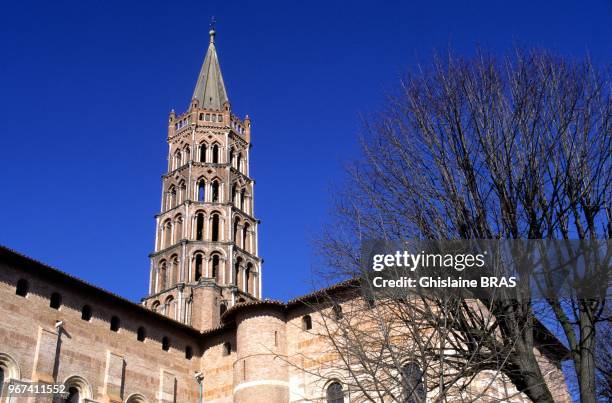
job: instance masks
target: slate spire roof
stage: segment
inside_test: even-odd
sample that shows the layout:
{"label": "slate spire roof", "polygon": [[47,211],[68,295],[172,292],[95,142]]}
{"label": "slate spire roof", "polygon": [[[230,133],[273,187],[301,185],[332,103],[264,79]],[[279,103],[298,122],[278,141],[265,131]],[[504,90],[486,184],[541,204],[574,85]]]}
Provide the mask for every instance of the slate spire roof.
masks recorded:
{"label": "slate spire roof", "polygon": [[192,99],[197,99],[201,108],[217,110],[221,110],[224,103],[229,102],[220,67],[214,41],[215,35],[215,31],[213,27],[209,32],[210,36],[210,42],[194,91]]}

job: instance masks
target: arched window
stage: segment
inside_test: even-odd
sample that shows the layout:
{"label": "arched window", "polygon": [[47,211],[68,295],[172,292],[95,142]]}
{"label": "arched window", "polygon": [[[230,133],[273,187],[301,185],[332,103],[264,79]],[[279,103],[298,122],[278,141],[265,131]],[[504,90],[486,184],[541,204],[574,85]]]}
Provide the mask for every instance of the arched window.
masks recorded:
{"label": "arched window", "polygon": [[110,323],[110,330],[116,332],[118,332],[120,327],[120,319],[116,316],[112,316]]}
{"label": "arched window", "polygon": [[185,181],[181,180],[178,185],[178,202],[179,204],[183,203],[185,198],[186,186]]}
{"label": "arched window", "polygon": [[206,160],[206,152],[207,148],[205,144],[200,144],[199,149],[199,161],[201,162],[205,162]]}
{"label": "arched window", "polygon": [[162,339],[162,350],[167,351],[169,350],[170,346],[170,342],[168,337],[166,336],[165,335]]}
{"label": "arched window", "polygon": [[305,330],[311,330],[312,328],[312,319],[310,315],[306,315],[302,317],[302,329]]}
{"label": "arched window", "polygon": [[404,397],[404,403],[418,403],[425,402],[426,398],[426,392],[425,383],[423,377],[423,372],[419,364],[415,361],[404,364],[402,367],[402,386]]}
{"label": "arched window", "polygon": [[238,232],[240,220],[237,216],[234,221],[233,230],[233,239],[236,244],[238,244],[239,239],[238,236]]}
{"label": "arched window", "polygon": [[212,216],[212,220],[211,241],[215,242],[219,240],[219,215],[217,214],[213,214]]}
{"label": "arched window", "polygon": [[171,186],[169,190],[170,199],[168,209],[172,208],[176,206],[177,199],[176,188],[173,186]]}
{"label": "arched window", "polygon": [[152,305],[151,304],[151,309],[155,312],[157,312],[159,309],[160,302],[158,301],[154,301]]}
{"label": "arched window", "polygon": [[195,257],[195,282],[199,281],[202,276],[202,264],[203,258],[201,254],[197,254]]}
{"label": "arched window", "polygon": [[244,291],[248,293],[252,291],[250,288],[251,283],[252,279],[252,264],[248,263],[246,268],[245,271],[245,282]]}
{"label": "arched window", "polygon": [[24,297],[26,297],[28,293],[29,288],[29,284],[27,280],[23,279],[19,279],[17,283],[16,288],[16,295]]}
{"label": "arched window", "polygon": [[211,274],[212,272],[212,278],[214,278],[217,280],[218,280],[219,272],[219,263],[220,259],[218,254],[213,254],[212,257],[211,261],[212,269]]}
{"label": "arched window", "polygon": [[219,190],[220,186],[218,181],[216,180],[214,180],[211,185],[211,201],[214,202],[219,202]]}
{"label": "arched window", "polygon": [[164,312],[167,316],[173,319],[174,319],[175,309],[174,298],[170,295],[165,301]]}
{"label": "arched window", "polygon": [[[5,353],[0,352],[0,396],[3,396],[2,393],[5,381],[8,385],[11,379],[17,380],[21,379],[21,373],[18,364],[13,357]],[[5,401],[14,401],[7,398],[7,400],[0,398],[0,400]],[[22,399],[13,399],[16,401]]]}
{"label": "arched window", "polygon": [[231,354],[231,343],[229,342],[225,342],[223,345],[223,355],[226,356]]}
{"label": "arched window", "polygon": [[235,182],[232,187],[232,195],[231,197],[232,203],[235,203],[236,199],[237,189],[237,185]]}
{"label": "arched window", "polygon": [[167,288],[167,277],[168,279],[167,272],[167,265],[165,261],[161,261],[160,263],[159,271],[159,275],[158,292]]}
{"label": "arched window", "polygon": [[197,200],[200,202],[204,202],[205,200],[205,182],[202,178],[198,183],[198,189]]}
{"label": "arched window", "polygon": [[168,274],[168,278],[167,285],[169,287],[177,283],[178,282],[179,266],[179,259],[177,255],[175,255],[170,259],[172,259],[171,264],[171,268]]}
{"label": "arched window", "polygon": [[174,231],[175,231],[174,239],[177,240],[183,239],[183,219],[181,215],[178,215],[175,219]]}
{"label": "arched window", "polygon": [[184,149],[185,163],[187,163],[190,159],[190,148],[187,144]]}
{"label": "arched window", "polygon": [[199,212],[196,216],[196,240],[201,240],[203,239],[204,227],[204,214]]}
{"label": "arched window", "polygon": [[81,319],[86,321],[90,321],[92,316],[92,310],[90,306],[88,305],[84,305],[82,308],[81,315]]}
{"label": "arched window", "polygon": [[327,387],[326,394],[326,403],[344,403],[344,393],[341,384],[337,382],[333,382]]}
{"label": "arched window", "polygon": [[245,208],[246,191],[244,188],[241,192],[240,197],[240,206],[241,210],[246,211]]}
{"label": "arched window", "polygon": [[171,220],[166,220],[163,227],[164,235],[164,247],[168,247],[171,245],[172,241],[172,225]]}
{"label": "arched window", "polygon": [[182,162],[182,158],[180,150],[178,150],[175,154],[175,161],[174,168],[176,169],[181,166]]}
{"label": "arched window", "polygon": [[146,337],[146,332],[145,328],[141,326],[137,330],[137,340],[140,342],[144,342]]}
{"label": "arched window", "polygon": [[237,158],[237,162],[236,167],[238,171],[242,172],[242,154],[240,153],[238,153]]}
{"label": "arched window", "polygon": [[54,309],[59,309],[61,305],[62,299],[61,295],[59,293],[55,292],[51,294],[50,303],[50,305],[49,306]]}
{"label": "arched window", "polygon": [[219,146],[215,144],[212,148],[212,162],[215,163],[219,163]]}
{"label": "arched window", "polygon": [[86,380],[79,376],[72,376],[65,381],[64,384],[68,393],[68,395],[61,401],[64,402],[76,403],[80,403],[84,401],[88,401],[91,397],[91,388]]}
{"label": "arched window", "polygon": [[231,149],[230,147],[229,155],[229,159],[230,165],[234,166],[233,165],[234,161],[234,151],[233,146]]}
{"label": "arched window", "polygon": [[240,272],[241,258],[237,258],[235,263],[234,266],[234,275],[235,285],[239,286],[239,276]]}
{"label": "arched window", "polygon": [[72,386],[68,388],[68,394],[66,398],[64,400],[65,403],[80,403],[80,393],[79,389],[73,386]]}
{"label": "arched window", "polygon": [[226,304],[222,303],[221,305],[220,303],[219,311],[220,317],[226,312],[227,308]]}
{"label": "arched window", "polygon": [[136,395],[132,395],[127,399],[126,403],[144,403],[146,402],[145,397],[139,394],[134,394]]}
{"label": "arched window", "polygon": [[185,351],[185,357],[187,360],[191,360],[193,356],[192,346],[186,346]]}
{"label": "arched window", "polygon": [[248,244],[249,236],[250,223],[245,223],[243,227],[242,236],[242,246],[244,250],[249,251],[250,251],[249,242]]}

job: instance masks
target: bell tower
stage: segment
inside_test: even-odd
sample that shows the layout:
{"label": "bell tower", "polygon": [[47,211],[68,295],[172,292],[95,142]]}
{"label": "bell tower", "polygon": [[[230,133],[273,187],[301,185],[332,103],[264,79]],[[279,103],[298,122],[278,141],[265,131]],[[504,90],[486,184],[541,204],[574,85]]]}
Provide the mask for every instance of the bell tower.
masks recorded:
{"label": "bell tower", "polygon": [[202,330],[217,326],[224,311],[236,303],[259,299],[261,295],[261,260],[258,255],[258,221],[254,216],[253,181],[249,175],[251,139],[251,122],[247,114],[243,120],[233,114],[221,72],[215,45],[215,31],[212,27],[207,52],[187,111],[179,116],[171,110],[168,122],[168,171],[162,175],[162,193],[160,213],[156,215],[155,250],[151,255],[149,295],[142,300],[145,306],[178,321]]}

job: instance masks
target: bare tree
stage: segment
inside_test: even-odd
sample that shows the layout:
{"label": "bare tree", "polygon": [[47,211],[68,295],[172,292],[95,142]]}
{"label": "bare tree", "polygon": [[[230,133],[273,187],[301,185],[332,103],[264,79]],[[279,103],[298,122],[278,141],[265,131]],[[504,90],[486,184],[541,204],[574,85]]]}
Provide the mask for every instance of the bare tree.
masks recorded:
{"label": "bare tree", "polygon": [[[517,51],[500,61],[482,52],[467,60],[450,54],[445,59],[435,58],[432,66],[407,75],[398,92],[389,96],[384,110],[365,121],[361,158],[348,167],[349,180],[343,191],[339,192],[331,224],[317,244],[331,280],[360,275],[360,242],[369,239],[553,239],[608,240],[612,234],[610,195],[611,112],[609,72],[594,67],[589,60],[571,61],[540,51]],[[407,349],[433,381],[426,386],[442,401],[454,390],[465,391],[470,380],[487,370],[506,378],[535,402],[553,402],[554,394],[547,385],[535,348],[545,349],[556,340],[541,324],[537,315],[547,313],[546,319],[564,336],[576,373],[582,402],[596,402],[596,351],[598,323],[609,319],[604,315],[609,279],[606,268],[603,278],[599,276],[594,297],[549,298],[536,303],[529,287],[520,289],[512,299],[479,298],[476,305],[462,298],[416,295],[417,300],[392,298],[385,304],[384,313],[371,314],[378,331],[364,333],[349,320],[335,321],[326,333],[339,356],[352,365],[349,375],[355,387],[370,400],[405,399],[394,388],[382,387],[385,375],[399,383]],[[398,348],[395,333],[412,335],[410,348]],[[401,328],[391,330],[390,314]],[[379,343],[367,335],[386,336]],[[379,362],[383,355],[390,368]],[[328,295],[328,304],[336,297]]]}

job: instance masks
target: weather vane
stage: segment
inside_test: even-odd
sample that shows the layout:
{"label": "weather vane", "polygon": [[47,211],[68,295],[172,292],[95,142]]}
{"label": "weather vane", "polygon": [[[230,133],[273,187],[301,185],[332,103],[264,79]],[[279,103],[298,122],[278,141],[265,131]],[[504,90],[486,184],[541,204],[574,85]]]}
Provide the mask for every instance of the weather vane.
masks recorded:
{"label": "weather vane", "polygon": [[211,30],[215,30],[215,28],[216,20],[214,16],[211,17],[210,28]]}

